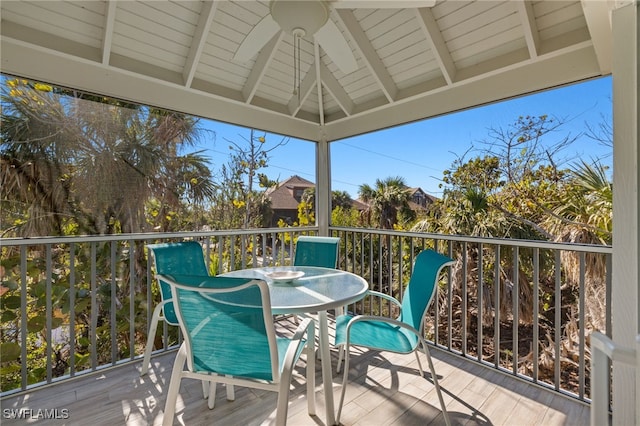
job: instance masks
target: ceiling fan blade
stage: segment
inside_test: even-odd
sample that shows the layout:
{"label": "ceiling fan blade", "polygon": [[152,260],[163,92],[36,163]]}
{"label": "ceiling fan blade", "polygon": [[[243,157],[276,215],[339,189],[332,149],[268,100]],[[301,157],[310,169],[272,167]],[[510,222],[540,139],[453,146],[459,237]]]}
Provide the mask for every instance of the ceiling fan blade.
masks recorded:
{"label": "ceiling fan blade", "polygon": [[240,45],[233,58],[235,60],[242,62],[247,62],[260,51],[265,44],[278,32],[280,31],[280,26],[275,22],[270,14],[268,14],[252,28]]}
{"label": "ceiling fan blade", "polygon": [[412,8],[433,7],[437,0],[335,0],[330,3],[333,8],[343,8],[354,9],[358,8],[379,9],[391,9]]}
{"label": "ceiling fan blade", "polygon": [[336,65],[343,73],[348,74],[358,69],[357,63],[350,46],[338,28],[333,21],[328,20],[326,24],[315,33],[314,37],[326,53]]}

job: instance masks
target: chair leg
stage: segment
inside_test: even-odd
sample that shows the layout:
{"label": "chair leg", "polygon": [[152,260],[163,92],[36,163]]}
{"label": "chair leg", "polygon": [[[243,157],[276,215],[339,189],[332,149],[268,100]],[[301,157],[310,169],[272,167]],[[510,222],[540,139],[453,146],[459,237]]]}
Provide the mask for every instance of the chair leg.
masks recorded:
{"label": "chair leg", "polygon": [[235,399],[235,394],[234,385],[232,384],[226,384],[226,388],[227,398],[228,401],[234,401]]}
{"label": "chair leg", "polygon": [[336,424],[340,424],[340,419],[343,406],[348,381],[349,367],[349,356],[350,348],[347,342],[343,348],[345,354],[344,361],[344,367],[343,380],[340,399],[339,402],[338,409],[335,421],[336,421]]}
{"label": "chair leg", "polygon": [[280,384],[278,390],[277,404],[276,413],[276,426],[286,426],[286,422],[288,413],[289,395],[289,389],[291,382],[291,371],[286,371],[286,368],[280,378]]}
{"label": "chair leg", "polygon": [[[336,368],[336,372],[339,373],[341,369],[341,365],[344,358],[344,345],[339,345],[337,346],[338,350],[338,359]],[[340,316],[345,314],[346,310],[345,307],[339,307],[335,309],[335,314],[334,314],[336,319]]]}
{"label": "chair leg", "polygon": [[338,359],[337,363],[336,372],[339,373],[341,369],[341,365],[344,358],[344,354],[345,350],[344,345],[339,345],[338,348]]}
{"label": "chair leg", "polygon": [[216,393],[217,388],[217,384],[216,382],[212,382],[206,381],[203,380],[203,387],[206,382],[208,385],[208,394],[207,396],[208,400],[207,404],[209,409],[213,409],[215,405]]}
{"label": "chair leg", "polygon": [[163,426],[172,426],[175,414],[175,409],[183,370],[187,355],[186,345],[183,342],[178,352],[175,359],[168,389],[167,394],[163,416]]}
{"label": "chair leg", "polygon": [[418,350],[415,350],[414,352],[417,360],[419,371],[421,376],[424,376],[424,372],[422,367],[421,362],[419,358],[419,354]]}
{"label": "chair leg", "polygon": [[438,396],[445,422],[447,426],[451,426],[451,422],[448,414],[438,381],[434,366],[428,349],[425,342],[423,340],[422,344],[424,352],[426,356],[429,367],[435,388]]}
{"label": "chair leg", "polygon": [[306,353],[307,362],[306,371],[307,388],[308,410],[308,414],[312,416],[316,414],[315,382],[315,322],[311,322],[309,332],[307,336]]}
{"label": "chair leg", "polygon": [[144,376],[148,371],[150,360],[151,353],[153,349],[154,339],[157,329],[158,324],[162,310],[163,304],[158,304],[154,309],[147,338],[147,342],[144,354],[143,361],[141,369],[140,376]]}

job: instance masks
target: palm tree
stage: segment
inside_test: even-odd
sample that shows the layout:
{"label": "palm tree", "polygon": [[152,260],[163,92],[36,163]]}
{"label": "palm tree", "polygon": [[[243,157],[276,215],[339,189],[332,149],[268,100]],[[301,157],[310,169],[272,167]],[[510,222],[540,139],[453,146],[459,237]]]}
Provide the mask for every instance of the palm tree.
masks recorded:
{"label": "palm tree", "polygon": [[[2,196],[5,214],[12,214],[23,235],[62,235],[71,223],[76,233],[99,234],[145,231],[151,225],[167,228],[167,220],[183,207],[185,201],[199,204],[214,192],[207,158],[197,153],[181,155],[185,147],[192,146],[198,137],[197,120],[180,114],[138,107],[107,99],[96,102],[96,97],[56,89],[50,86],[15,79],[5,81],[2,91]],[[149,223],[147,202],[156,199],[159,211],[155,215],[160,223]]]}
{"label": "palm tree", "polygon": [[373,214],[378,220],[378,227],[384,229],[393,229],[398,222],[398,214],[410,210],[408,204],[410,197],[406,183],[402,177],[389,177],[383,180],[377,179],[374,188],[365,183],[359,186],[359,197],[366,203],[370,205]]}
{"label": "palm tree", "polygon": [[[570,182],[566,187],[563,198],[559,199],[552,215],[547,219],[546,224],[556,236],[555,241],[586,244],[612,244],[612,213],[613,201],[612,184],[606,175],[606,167],[598,162],[591,164],[581,161],[570,173]],[[588,254],[584,260],[585,276],[585,302],[586,324],[587,329],[604,330],[606,318],[604,306],[606,298],[606,283],[600,279],[606,275],[606,259],[602,256]],[[581,260],[578,255],[562,252],[562,262],[565,266],[568,283],[575,289],[580,289]]]}

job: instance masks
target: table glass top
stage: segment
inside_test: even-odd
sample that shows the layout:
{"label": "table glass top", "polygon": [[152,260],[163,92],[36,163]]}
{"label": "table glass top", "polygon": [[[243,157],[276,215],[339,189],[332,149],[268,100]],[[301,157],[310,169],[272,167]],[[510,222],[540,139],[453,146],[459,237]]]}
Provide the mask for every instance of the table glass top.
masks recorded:
{"label": "table glass top", "polygon": [[[231,277],[251,278],[264,280],[269,284],[272,309],[275,313],[294,313],[315,312],[339,307],[356,301],[363,297],[368,288],[368,282],[356,274],[334,269],[300,266],[267,267],[238,270],[220,275]],[[288,282],[275,281],[270,278],[270,273],[283,271],[300,271],[305,273],[302,277]]]}

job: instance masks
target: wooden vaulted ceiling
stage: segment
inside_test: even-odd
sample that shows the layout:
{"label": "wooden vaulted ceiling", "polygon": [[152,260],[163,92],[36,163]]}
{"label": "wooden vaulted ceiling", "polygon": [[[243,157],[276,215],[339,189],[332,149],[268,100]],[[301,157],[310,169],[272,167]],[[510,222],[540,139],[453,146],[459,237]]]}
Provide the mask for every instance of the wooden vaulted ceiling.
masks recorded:
{"label": "wooden vaulted ceiling", "polygon": [[299,91],[294,94],[294,48],[292,35],[278,30],[249,61],[233,58],[250,31],[270,13],[270,1],[135,1],[131,0],[83,1],[1,1],[2,72],[241,125],[310,140],[333,140],[611,73],[611,42],[610,11],[618,2],[611,0],[477,1],[457,0],[419,1],[369,0],[329,0],[329,18],[346,42],[357,65],[345,74],[331,59],[321,45],[308,36],[300,41]]}

